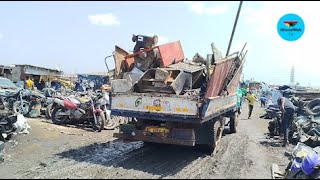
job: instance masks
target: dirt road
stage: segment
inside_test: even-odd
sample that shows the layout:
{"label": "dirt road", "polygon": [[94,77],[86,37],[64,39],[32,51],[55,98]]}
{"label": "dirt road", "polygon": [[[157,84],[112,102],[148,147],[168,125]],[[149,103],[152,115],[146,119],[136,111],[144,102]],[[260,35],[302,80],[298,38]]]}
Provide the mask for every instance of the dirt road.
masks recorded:
{"label": "dirt road", "polygon": [[221,150],[213,156],[209,156],[199,152],[195,148],[169,145],[145,145],[141,142],[125,143],[112,138],[113,131],[104,131],[100,133],[91,132],[91,129],[86,129],[53,125],[48,121],[41,119],[29,119],[28,122],[32,128],[30,134],[17,136],[14,138],[13,142],[7,142],[5,150],[5,162],[0,164],[0,170],[1,178],[114,178],[118,179],[123,178],[267,178],[271,178],[270,173],[270,167],[271,163],[286,164],[288,161],[284,155],[285,149],[279,145],[282,145],[266,138],[268,120],[263,119],[259,119],[259,115],[263,110],[257,104],[254,109],[254,113],[252,119],[247,119],[247,106],[244,105],[239,124],[237,134],[226,134],[222,139]]}

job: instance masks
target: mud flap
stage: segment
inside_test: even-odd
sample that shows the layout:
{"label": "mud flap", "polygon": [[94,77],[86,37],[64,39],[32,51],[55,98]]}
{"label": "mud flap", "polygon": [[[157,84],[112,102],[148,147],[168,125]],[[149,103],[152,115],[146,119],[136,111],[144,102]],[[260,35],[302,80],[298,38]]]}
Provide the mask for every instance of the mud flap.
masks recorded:
{"label": "mud flap", "polygon": [[284,173],[283,173],[279,170],[279,166],[276,164],[272,164],[271,171],[272,180],[273,179],[284,179]]}

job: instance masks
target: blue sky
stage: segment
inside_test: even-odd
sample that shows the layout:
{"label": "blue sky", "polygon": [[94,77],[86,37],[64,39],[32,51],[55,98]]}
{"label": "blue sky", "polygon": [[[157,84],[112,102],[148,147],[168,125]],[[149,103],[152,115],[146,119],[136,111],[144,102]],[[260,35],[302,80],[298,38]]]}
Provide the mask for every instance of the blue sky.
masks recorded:
{"label": "blue sky", "polygon": [[[190,58],[197,52],[204,56],[211,52],[210,43],[214,42],[219,49],[225,54],[229,40],[239,1],[221,2],[171,2],[166,2],[0,2],[0,64],[30,64],[54,68],[59,67],[67,73],[94,72],[107,71],[104,62],[104,57],[112,53],[115,44],[132,51],[134,44],[131,40],[132,34],[139,34],[158,35],[161,43],[180,40],[186,56]],[[232,46],[232,51],[240,51],[242,45],[247,41],[248,53],[244,71],[245,79],[251,78],[269,83],[285,84],[289,83],[291,66],[295,65],[296,73],[295,80],[303,85],[320,86],[318,66],[320,68],[320,62],[315,54],[318,50],[316,42],[320,42],[319,23],[313,23],[319,20],[320,14],[316,8],[320,6],[320,2],[244,2]],[[294,42],[287,42],[281,39],[277,33],[276,26],[280,17],[288,13],[296,13],[304,20],[306,29],[302,38]]]}

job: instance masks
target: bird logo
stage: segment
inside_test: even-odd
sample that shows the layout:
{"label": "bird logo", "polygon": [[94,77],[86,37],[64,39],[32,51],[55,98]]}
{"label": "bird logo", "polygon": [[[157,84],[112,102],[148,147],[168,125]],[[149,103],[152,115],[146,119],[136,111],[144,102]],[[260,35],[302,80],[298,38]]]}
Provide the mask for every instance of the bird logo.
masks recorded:
{"label": "bird logo", "polygon": [[298,25],[298,21],[284,21],[284,24],[288,27],[294,27],[297,23]]}

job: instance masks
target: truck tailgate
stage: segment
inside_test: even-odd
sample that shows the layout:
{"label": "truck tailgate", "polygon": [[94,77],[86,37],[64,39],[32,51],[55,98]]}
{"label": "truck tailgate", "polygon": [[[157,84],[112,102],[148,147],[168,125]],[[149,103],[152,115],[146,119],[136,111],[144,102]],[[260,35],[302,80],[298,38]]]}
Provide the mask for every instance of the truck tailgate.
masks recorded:
{"label": "truck tailgate", "polygon": [[129,93],[131,94],[117,94],[112,96],[111,110],[120,112],[122,111],[140,113],[154,114],[158,114],[162,116],[165,115],[174,115],[189,116],[198,117],[199,113],[198,103],[197,99],[192,100],[185,97],[160,96],[150,95],[152,94],[134,93],[135,94]]}

